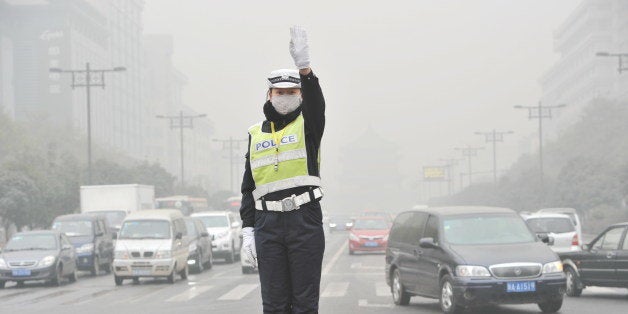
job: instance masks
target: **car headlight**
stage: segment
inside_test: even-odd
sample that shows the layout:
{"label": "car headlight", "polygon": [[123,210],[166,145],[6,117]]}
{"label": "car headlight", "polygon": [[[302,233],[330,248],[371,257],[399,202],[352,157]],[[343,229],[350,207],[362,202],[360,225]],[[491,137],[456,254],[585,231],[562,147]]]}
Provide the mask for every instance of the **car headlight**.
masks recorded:
{"label": "car headlight", "polygon": [[172,254],[170,250],[159,250],[158,252],[157,250],[155,257],[158,259],[164,259],[171,258]]}
{"label": "car headlight", "polygon": [[563,272],[563,265],[561,261],[557,261],[549,263],[543,265],[543,272],[544,274],[551,273],[558,273]]}
{"label": "car headlight", "polygon": [[197,246],[194,242],[193,244],[190,244],[189,247],[189,252],[193,252],[197,250]]}
{"label": "car headlight", "polygon": [[350,240],[355,241],[360,241],[360,240],[354,233],[350,233],[349,236]]}
{"label": "car headlight", "polygon": [[332,228],[334,228],[338,225],[335,223],[331,223],[328,225]]}
{"label": "car headlight", "polygon": [[114,252],[114,259],[129,259],[129,255],[127,251],[123,250],[119,250]]}
{"label": "car headlight", "polygon": [[487,268],[482,266],[461,265],[456,267],[456,272],[457,276],[464,277],[489,277],[491,276]]}
{"label": "car headlight", "polygon": [[92,243],[87,243],[82,245],[76,249],[76,253],[89,253],[93,252],[94,248],[94,244]]}
{"label": "car headlight", "polygon": [[56,259],[56,257],[54,256],[46,256],[39,262],[39,266],[43,267],[47,267],[52,265],[55,263]]}
{"label": "car headlight", "polygon": [[0,259],[0,268],[8,268],[8,266],[5,260],[1,258]]}

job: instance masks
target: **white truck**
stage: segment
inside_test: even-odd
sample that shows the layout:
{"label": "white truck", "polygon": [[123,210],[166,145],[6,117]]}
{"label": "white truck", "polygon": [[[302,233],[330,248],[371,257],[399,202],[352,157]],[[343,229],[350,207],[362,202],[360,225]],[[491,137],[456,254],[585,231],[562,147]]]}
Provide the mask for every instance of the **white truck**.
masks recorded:
{"label": "white truck", "polygon": [[117,232],[127,214],[136,211],[146,209],[154,209],[155,203],[154,186],[135,184],[124,184],[120,185],[104,185],[80,186],[80,193],[81,213],[96,212],[103,214],[107,219],[110,228]]}

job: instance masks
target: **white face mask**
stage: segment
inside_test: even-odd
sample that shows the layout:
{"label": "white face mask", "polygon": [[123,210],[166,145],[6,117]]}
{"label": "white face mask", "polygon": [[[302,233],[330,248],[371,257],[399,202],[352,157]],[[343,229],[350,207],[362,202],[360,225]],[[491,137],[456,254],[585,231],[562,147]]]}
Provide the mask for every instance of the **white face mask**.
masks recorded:
{"label": "white face mask", "polygon": [[296,110],[300,106],[302,101],[301,96],[297,94],[298,95],[277,95],[272,97],[271,102],[276,111],[281,115],[285,115]]}

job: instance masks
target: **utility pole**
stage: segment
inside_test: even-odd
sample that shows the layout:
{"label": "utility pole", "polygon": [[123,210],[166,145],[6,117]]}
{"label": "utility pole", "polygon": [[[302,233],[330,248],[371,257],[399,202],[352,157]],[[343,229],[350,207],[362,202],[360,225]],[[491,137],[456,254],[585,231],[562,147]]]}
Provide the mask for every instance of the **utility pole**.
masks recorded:
{"label": "utility pole", "polygon": [[493,149],[493,170],[494,184],[497,185],[497,160],[496,147],[497,142],[504,142],[504,135],[509,134],[513,134],[513,131],[498,131],[494,129],[489,132],[475,132],[476,135],[481,135],[485,136],[485,141],[488,143],[492,143]]}
{"label": "utility pole", "polygon": [[467,158],[468,160],[468,168],[469,186],[471,186],[472,182],[472,157],[477,156],[477,152],[482,149],[484,149],[484,147],[473,147],[470,145],[465,146],[467,147],[458,147],[454,149],[462,152],[462,156]]}
{"label": "utility pole", "polygon": [[528,116],[529,120],[538,119],[539,149],[539,166],[540,184],[542,188],[544,185],[544,168],[543,145],[543,119],[552,119],[552,110],[565,107],[567,105],[563,104],[554,106],[544,106],[540,100],[537,106],[515,106],[514,109],[523,109],[528,110]]}
{"label": "utility pole", "polygon": [[448,158],[442,158],[438,160],[445,162],[445,166],[448,170],[448,194],[450,197],[453,193],[455,188],[454,175],[454,166],[458,164],[458,162],[463,160],[464,159]]}
{"label": "utility pole", "polygon": [[229,151],[230,171],[230,185],[229,189],[234,192],[234,169],[235,163],[234,163],[236,156],[234,156],[234,150],[240,148],[240,143],[248,143],[248,139],[233,139],[233,137],[229,137],[229,139],[213,139],[214,142],[219,142],[223,144],[223,150],[226,149]]}
{"label": "utility pole", "polygon": [[185,186],[184,175],[184,134],[183,129],[186,128],[193,129],[193,123],[194,119],[198,118],[202,118],[206,117],[206,114],[190,115],[184,115],[183,111],[181,110],[178,115],[169,116],[157,115],[156,118],[163,119],[168,119],[170,123],[170,129],[180,129],[180,174],[181,186],[184,187]]}
{"label": "utility pole", "polygon": [[625,71],[628,71],[628,67],[624,67],[624,62],[623,57],[628,57],[628,53],[616,53],[602,52],[598,52],[597,51],[596,56],[601,57],[610,57],[617,58],[618,60],[618,66],[617,70],[620,74]]}
{"label": "utility pole", "polygon": [[87,62],[84,69],[70,70],[66,70],[59,68],[51,68],[48,70],[52,73],[70,73],[72,78],[71,86],[73,90],[77,87],[85,87],[86,89],[87,128],[87,152],[88,174],[88,184],[92,184],[92,145],[91,122],[91,87],[98,87],[105,88],[105,73],[110,72],[121,72],[126,71],[126,67],[116,67],[109,69],[92,69],[89,62]]}

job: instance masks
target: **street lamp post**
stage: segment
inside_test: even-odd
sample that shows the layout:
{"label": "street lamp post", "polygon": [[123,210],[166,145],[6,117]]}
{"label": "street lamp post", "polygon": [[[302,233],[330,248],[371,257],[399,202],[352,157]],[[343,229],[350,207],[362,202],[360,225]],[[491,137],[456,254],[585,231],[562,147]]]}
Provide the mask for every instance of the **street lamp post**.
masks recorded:
{"label": "street lamp post", "polygon": [[601,57],[610,57],[617,58],[618,60],[618,67],[617,69],[620,75],[623,71],[628,71],[628,67],[624,67],[624,62],[623,57],[628,57],[628,53],[616,53],[602,52],[598,52],[597,51],[596,56]]}
{"label": "street lamp post", "polygon": [[463,148],[458,147],[454,149],[460,151],[461,151],[463,156],[463,157],[467,157],[468,161],[468,168],[469,186],[471,186],[472,182],[472,157],[477,156],[477,152],[482,149],[485,149],[482,147],[473,147],[470,145],[465,146],[467,147],[461,147]]}
{"label": "street lamp post", "polygon": [[105,88],[105,73],[110,72],[121,72],[126,71],[126,67],[116,67],[109,69],[92,69],[89,62],[86,62],[85,69],[75,70],[66,70],[58,68],[50,68],[49,71],[53,73],[70,73],[72,78],[71,86],[73,90],[77,87],[85,87],[86,89],[87,128],[87,139],[88,143],[87,148],[88,170],[88,184],[92,184],[92,146],[91,123],[91,87],[98,87]]}
{"label": "street lamp post", "polygon": [[498,131],[494,129],[489,132],[475,132],[476,135],[481,135],[485,136],[485,141],[488,143],[492,143],[493,149],[493,170],[494,184],[497,184],[497,160],[496,147],[497,142],[504,142],[504,135],[509,134],[513,134],[513,131]]}
{"label": "street lamp post", "polygon": [[233,137],[229,137],[228,139],[213,139],[214,142],[218,142],[223,143],[223,149],[227,148],[229,150],[230,172],[230,185],[229,189],[233,192],[234,178],[233,172],[235,156],[234,155],[234,149],[239,148],[239,144],[244,142],[248,142],[248,139],[233,139]]}
{"label": "street lamp post", "polygon": [[207,116],[206,114],[192,115],[184,115],[182,109],[178,115],[169,116],[157,115],[156,118],[163,119],[168,119],[170,123],[170,129],[180,129],[180,169],[181,173],[180,174],[181,186],[184,187],[185,186],[184,175],[184,137],[183,129],[186,128],[193,129],[193,123],[194,119],[198,118],[202,118]]}
{"label": "street lamp post", "polygon": [[539,147],[539,166],[540,182],[542,188],[544,184],[544,170],[543,147],[543,119],[552,119],[552,110],[565,107],[567,105],[563,104],[554,106],[544,106],[540,100],[537,106],[514,106],[515,109],[521,109],[528,110],[528,116],[529,120],[538,119]]}

